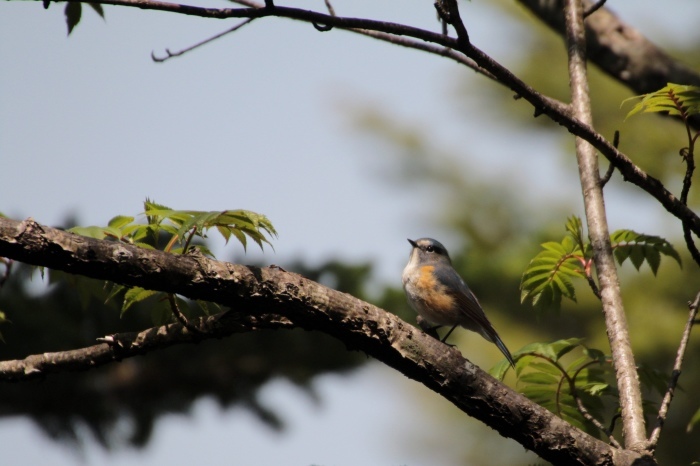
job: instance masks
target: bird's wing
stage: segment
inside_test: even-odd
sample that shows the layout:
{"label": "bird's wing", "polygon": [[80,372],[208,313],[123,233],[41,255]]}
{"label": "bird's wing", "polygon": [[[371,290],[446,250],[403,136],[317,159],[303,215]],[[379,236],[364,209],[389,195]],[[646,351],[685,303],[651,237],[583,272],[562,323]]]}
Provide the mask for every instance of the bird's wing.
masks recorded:
{"label": "bird's wing", "polygon": [[452,269],[435,271],[437,280],[445,287],[446,292],[455,298],[459,307],[465,318],[465,322],[462,323],[463,326],[482,335],[486,339],[497,345],[497,346],[513,366],[514,364],[511,354],[494,328],[486,316],[477,298],[457,272]]}

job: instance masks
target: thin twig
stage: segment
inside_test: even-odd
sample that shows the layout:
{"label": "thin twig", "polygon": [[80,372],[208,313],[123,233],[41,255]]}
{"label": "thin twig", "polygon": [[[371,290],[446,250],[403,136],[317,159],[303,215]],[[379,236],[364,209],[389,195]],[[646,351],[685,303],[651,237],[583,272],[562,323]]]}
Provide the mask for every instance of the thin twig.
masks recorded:
{"label": "thin twig", "polygon": [[613,428],[608,429],[590,413],[588,411],[578,394],[575,383],[576,379],[582,370],[593,364],[600,364],[600,360],[594,360],[582,365],[577,369],[573,376],[569,378],[570,391],[576,402],[578,410],[588,421],[592,423],[608,437],[611,445],[617,448],[621,447],[613,435]]}
{"label": "thin twig", "polygon": [[231,28],[193,45],[177,52],[172,52],[168,49],[166,49],[166,56],[162,57],[156,57],[154,52],[152,52],[151,57],[154,62],[161,63],[175,57],[180,56],[188,52],[220,38],[239,29],[243,26],[251,22],[256,18],[249,18]]}
{"label": "thin twig", "polygon": [[[614,171],[615,167],[613,164],[610,164],[606,172],[600,181],[602,187],[604,187],[610,179]],[[613,146],[617,149],[619,146],[619,141],[620,135],[619,130],[615,130],[613,141]]]}
{"label": "thin twig", "polygon": [[553,359],[538,353],[526,353],[543,359],[547,361],[558,369],[562,375],[557,387],[555,405],[557,409],[557,413],[561,418],[560,399],[560,395],[562,384],[566,381],[569,386],[570,395],[573,397],[577,404],[577,408],[584,418],[590,422],[608,436],[609,441],[612,446],[620,449],[620,445],[612,434],[612,430],[609,430],[587,410],[579,396],[575,384],[575,380],[583,369],[594,363],[600,363],[597,360],[589,362],[579,367],[573,376],[570,376],[561,364]]}
{"label": "thin twig", "polygon": [[199,335],[200,336],[205,334],[201,330],[189,322],[188,320],[180,310],[178,305],[174,294],[168,292],[168,300],[173,314],[177,321],[184,326],[184,327],[195,335]]}
{"label": "thin twig", "polygon": [[681,372],[681,368],[692,328],[700,305],[700,291],[696,296],[694,301],[689,303],[689,315],[678,349],[672,373],[671,378],[659,409],[655,426],[649,438],[648,445],[649,450],[653,452],[657,446],[662,428],[665,422],[668,410],[674,394]]}
{"label": "thin twig", "polygon": [[[692,177],[695,169],[694,154],[694,149],[696,140],[692,135],[687,113],[682,109],[682,105],[678,100],[676,96],[672,95],[671,97],[679,108],[681,117],[685,125],[688,138],[688,147],[681,149],[680,154],[686,164],[686,170],[683,181],[683,185],[680,200],[683,204],[687,205],[688,196],[692,183]],[[694,260],[700,267],[700,252],[697,247],[693,238],[689,225],[684,220],[683,225],[683,232],[686,245]]]}
{"label": "thin twig", "polygon": [[611,419],[610,425],[608,429],[611,432],[613,432],[615,428],[616,422],[617,420],[621,418],[621,414],[620,412],[616,412]]}
{"label": "thin twig", "polygon": [[[434,4],[439,16],[444,22],[453,26],[457,34],[457,38],[460,45],[468,45],[470,41],[469,35],[460,15],[457,0],[439,0]],[[446,27],[443,25],[443,36],[446,36]]]}
{"label": "thin twig", "polygon": [[[404,47],[423,51],[448,58],[467,67],[500,84],[503,84],[495,76],[479,66],[472,60],[465,55],[451,48],[438,46],[433,45],[425,42],[413,40],[406,37],[390,34],[378,31],[362,29],[350,29],[350,31],[363,35],[387,42]],[[558,101],[556,102],[564,108],[564,104]]]}

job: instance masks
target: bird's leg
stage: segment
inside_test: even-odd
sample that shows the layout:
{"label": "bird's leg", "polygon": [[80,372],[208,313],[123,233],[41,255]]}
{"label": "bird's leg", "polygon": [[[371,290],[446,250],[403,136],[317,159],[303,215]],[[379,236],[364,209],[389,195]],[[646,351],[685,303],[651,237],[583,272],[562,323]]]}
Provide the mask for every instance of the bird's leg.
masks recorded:
{"label": "bird's leg", "polygon": [[432,326],[427,320],[423,318],[419,315],[416,320],[420,328],[426,333],[432,337],[439,340],[439,336],[436,330],[441,327],[440,325]]}
{"label": "bird's leg", "polygon": [[[441,342],[445,343],[447,339],[459,324],[455,324],[448,332],[445,336],[441,341]],[[451,345],[449,346],[453,346],[455,345]]]}

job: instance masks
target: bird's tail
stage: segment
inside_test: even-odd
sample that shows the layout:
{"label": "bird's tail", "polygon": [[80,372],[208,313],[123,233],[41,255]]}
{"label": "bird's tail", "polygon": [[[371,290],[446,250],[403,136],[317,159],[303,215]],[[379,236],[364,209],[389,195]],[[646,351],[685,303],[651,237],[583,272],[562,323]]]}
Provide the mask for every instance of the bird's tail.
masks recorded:
{"label": "bird's tail", "polygon": [[480,332],[483,337],[487,340],[495,344],[503,354],[509,362],[512,367],[515,368],[514,360],[510,352],[502,340],[493,327],[488,328],[482,328]]}
{"label": "bird's tail", "polygon": [[494,342],[499,349],[504,355],[509,362],[511,366],[515,369],[515,364],[512,356],[508,349],[498,335],[495,335],[495,340]]}

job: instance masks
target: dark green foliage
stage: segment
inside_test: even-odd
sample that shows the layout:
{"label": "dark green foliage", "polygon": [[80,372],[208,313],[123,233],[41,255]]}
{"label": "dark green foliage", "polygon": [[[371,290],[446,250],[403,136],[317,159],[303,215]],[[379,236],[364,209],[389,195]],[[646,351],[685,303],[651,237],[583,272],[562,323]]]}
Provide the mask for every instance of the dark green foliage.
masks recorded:
{"label": "dark green foliage", "polygon": [[[618,394],[610,357],[599,350],[584,346],[582,338],[571,338],[550,343],[530,343],[512,355],[516,362],[514,371],[517,378],[516,386],[523,395],[546,408],[563,419],[593,435],[604,438],[606,433],[601,431],[580,409],[579,403],[583,406],[586,412],[606,428],[618,410]],[[653,395],[661,396],[665,393],[669,377],[648,367],[640,366],[638,369],[642,386]],[[508,361],[501,361],[490,370],[490,374],[502,381],[510,368]],[[654,414],[656,406],[652,399],[644,399],[645,414]]]}
{"label": "dark green foliage", "polygon": [[[78,2],[68,2],[64,10],[65,17],[68,31],[69,36],[73,30],[81,20],[82,12],[82,3]],[[97,3],[87,3],[98,15],[104,19],[104,11],[101,4]],[[45,8],[48,8],[49,2],[51,0],[44,0],[45,4]]]}
{"label": "dark green foliage", "polygon": [[611,234],[610,238],[614,256],[621,266],[628,258],[637,270],[646,262],[656,276],[661,260],[661,254],[676,259],[680,267],[682,264],[681,259],[678,253],[670,243],[661,237],[641,234],[635,232],[630,230],[618,230]]}

